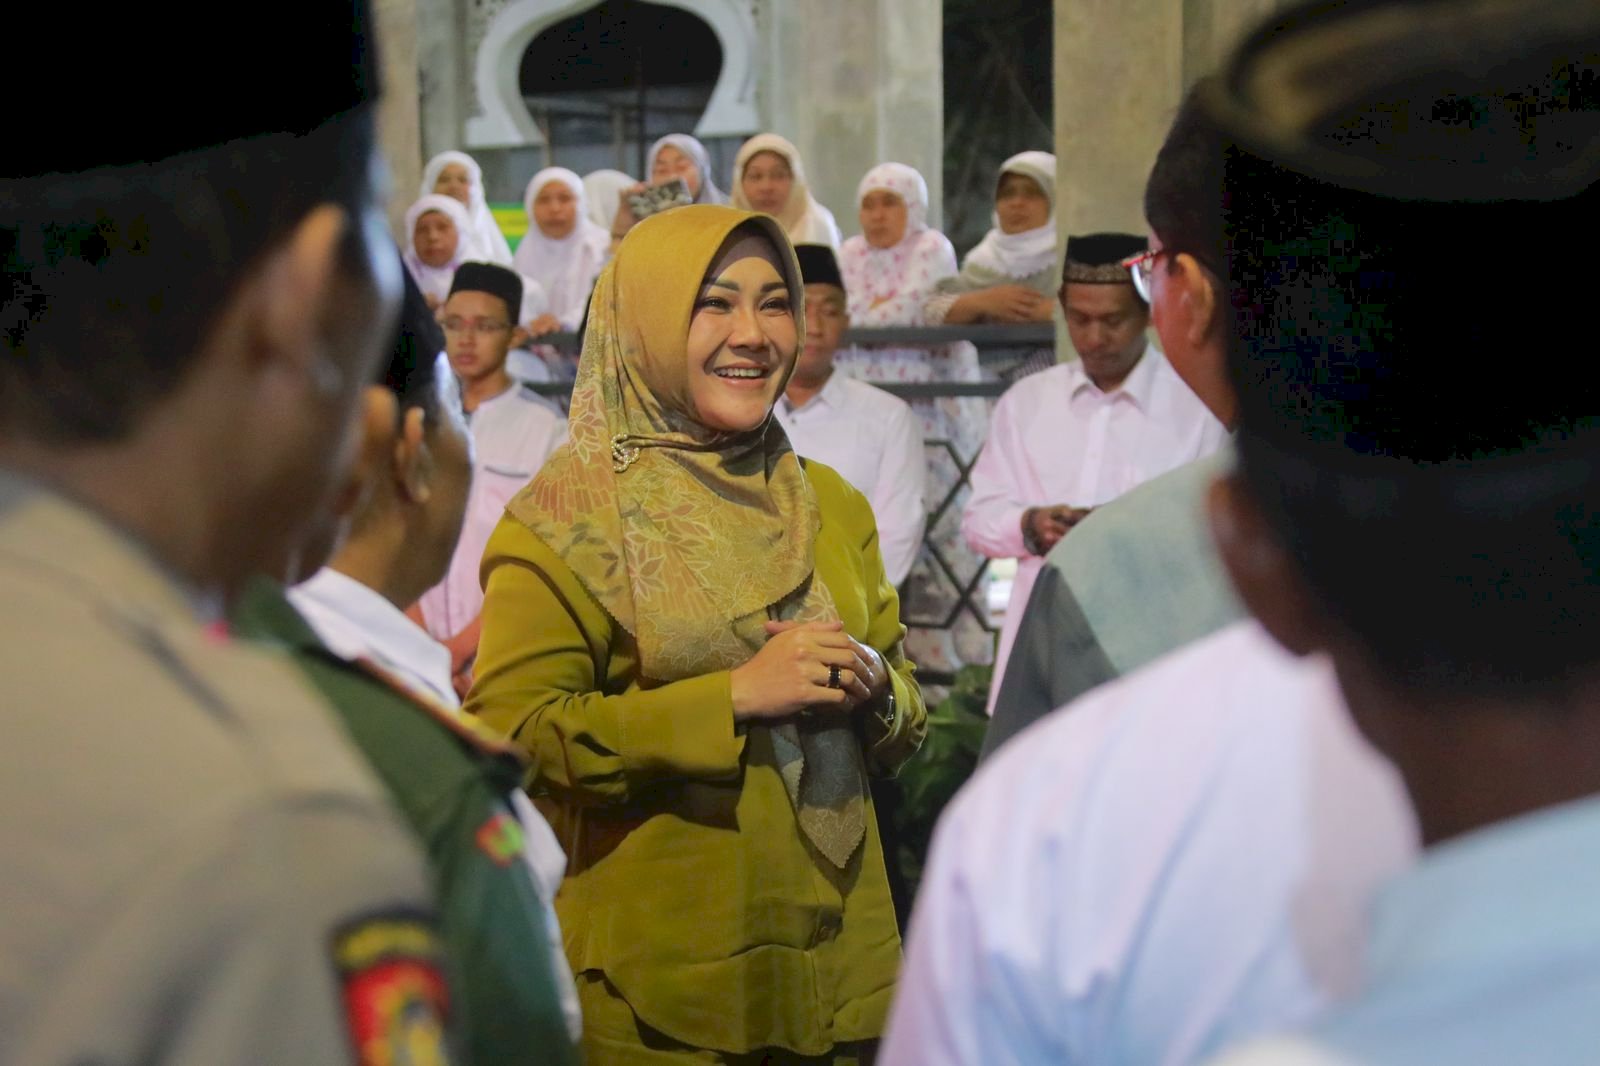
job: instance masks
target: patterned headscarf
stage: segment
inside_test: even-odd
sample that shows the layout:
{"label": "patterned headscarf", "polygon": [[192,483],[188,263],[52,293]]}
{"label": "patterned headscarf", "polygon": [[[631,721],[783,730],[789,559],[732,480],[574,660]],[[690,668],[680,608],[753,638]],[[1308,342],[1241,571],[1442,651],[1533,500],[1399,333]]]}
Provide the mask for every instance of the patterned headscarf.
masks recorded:
{"label": "patterned headscarf", "polygon": [[858,208],[870,191],[883,190],[896,194],[907,205],[907,225],[904,239],[908,239],[927,228],[927,217],[929,199],[926,181],[917,170],[904,164],[889,162],[873,167],[864,177],[858,186],[856,201]]}
{"label": "patterned headscarf", "polygon": [[[740,666],[764,645],[767,619],[814,621],[838,618],[826,585],[815,579],[813,546],[820,524],[818,505],[800,462],[775,418],[743,434],[714,430],[697,421],[690,391],[687,338],[694,305],[705,276],[726,239],[741,227],[753,226],[777,248],[803,337],[803,286],[793,249],[772,218],[722,206],[692,205],[648,217],[632,229],[596,286],[569,415],[569,439],[507,509],[562,558],[615,621],[636,639],[641,673],[656,682],[679,680]],[[791,720],[770,727],[778,765],[803,832],[830,861],[843,868],[864,837],[865,777],[858,739],[843,718],[826,716],[799,724]]]}

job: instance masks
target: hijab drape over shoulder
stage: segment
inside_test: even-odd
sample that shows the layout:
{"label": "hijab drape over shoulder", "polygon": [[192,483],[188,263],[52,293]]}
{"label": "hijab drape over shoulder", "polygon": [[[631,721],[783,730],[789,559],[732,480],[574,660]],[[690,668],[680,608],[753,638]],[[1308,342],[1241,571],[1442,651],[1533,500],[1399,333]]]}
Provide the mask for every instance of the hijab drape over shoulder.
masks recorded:
{"label": "hijab drape over shoulder", "polygon": [[807,184],[803,164],[798,150],[791,142],[776,134],[764,133],[748,139],[736,155],[731,201],[734,206],[747,211],[753,209],[743,192],[743,177],[746,166],[755,155],[764,152],[771,152],[785,158],[794,177],[788,202],[775,214],[792,243],[826,244],[837,252],[841,244],[840,231],[832,213],[812,197]]}
{"label": "hijab drape over shoulder", "polygon": [[510,247],[487,205],[480,165],[467,154],[457,151],[448,151],[439,154],[429,161],[425,169],[420,191],[423,196],[433,194],[440,174],[447,165],[457,164],[467,171],[470,186],[467,212],[471,221],[469,229],[463,236],[469,239],[469,247],[463,249],[464,258],[509,266],[513,260]]}
{"label": "hijab drape over shoulder", "polygon": [[[465,207],[455,198],[441,194],[429,194],[421,197],[407,210],[404,221],[404,252],[402,258],[421,291],[441,303],[448,298],[451,283],[460,264],[471,258],[470,220]],[[437,212],[450,219],[457,231],[458,237],[456,252],[448,263],[437,268],[421,261],[415,250],[415,232],[418,219],[430,212]]]}
{"label": "hijab drape over shoulder", "polygon": [[[566,168],[552,167],[538,172],[528,184],[523,200],[530,225],[514,256],[514,265],[518,272],[537,281],[545,292],[550,310],[566,330],[576,330],[581,322],[591,289],[608,255],[611,237],[609,230],[596,225],[588,216],[583,182],[576,173]],[[541,190],[551,183],[560,183],[570,189],[576,201],[576,221],[573,229],[565,238],[549,238],[539,229],[534,212],[535,201]]]}
{"label": "hijab drape over shoulder", "polygon": [[693,161],[701,176],[700,188],[693,202],[703,204],[725,204],[729,202],[728,196],[716,185],[712,171],[709,154],[702,142],[688,134],[670,134],[659,139],[650,147],[647,157],[652,168],[659,153],[665,147],[671,146],[682,152]]}
{"label": "hijab drape over shoulder", "polygon": [[[814,543],[821,521],[815,497],[780,425],[772,418],[744,434],[715,431],[698,422],[691,399],[687,341],[692,312],[704,280],[726,238],[743,225],[762,229],[777,249],[799,320],[804,290],[792,248],[772,219],[722,206],[691,205],[649,217],[632,229],[596,286],[569,415],[569,439],[507,510],[528,527],[567,564],[611,617],[637,641],[641,673],[663,683],[733,668],[745,663],[767,641],[762,624],[773,617],[806,621],[838,618],[828,589],[814,577]],[[829,860],[842,867],[859,846],[864,830],[864,777],[858,741],[848,724],[801,732],[792,723],[771,726],[779,767],[803,830]]]}
{"label": "hijab drape over shoulder", "polygon": [[993,218],[993,226],[980,243],[969,252],[962,271],[976,275],[971,280],[990,285],[1027,278],[1046,270],[1054,271],[1057,244],[1055,192],[1056,158],[1052,153],[1029,151],[1017,154],[1004,162],[997,176],[996,189],[1007,174],[1026,176],[1039,185],[1050,205],[1050,216],[1043,226],[1019,234],[1007,234],[1001,228],[997,211]]}

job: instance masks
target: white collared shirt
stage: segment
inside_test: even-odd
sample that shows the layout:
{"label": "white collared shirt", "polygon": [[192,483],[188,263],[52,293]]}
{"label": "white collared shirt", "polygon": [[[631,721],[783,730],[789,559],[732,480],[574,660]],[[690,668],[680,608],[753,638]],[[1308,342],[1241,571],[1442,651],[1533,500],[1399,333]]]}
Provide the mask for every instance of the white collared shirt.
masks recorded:
{"label": "white collared shirt", "polygon": [[879,542],[885,572],[891,584],[899,586],[908,575],[918,552],[925,522],[925,461],[919,424],[908,404],[879,388],[834,371],[821,390],[800,408],[792,408],[787,397],[780,397],[774,409],[797,454],[832,467],[868,499],[878,526]]}
{"label": "white collared shirt", "polygon": [[1019,734],[983,765],[941,818],[916,907],[880,1066],[1136,1063],[1163,1066],[1190,1063],[1230,1041],[1294,1024],[1355,990],[1371,904],[1383,882],[1409,866],[1417,849],[1415,822],[1400,778],[1354,729],[1328,662],[1290,657],[1253,621],[1243,621],[1085,696]]}
{"label": "white collared shirt", "polygon": [[1227,440],[1226,430],[1175,372],[1156,345],[1151,344],[1121,386],[1107,393],[1097,387],[1078,361],[1062,364],[1022,379],[1002,396],[993,412],[988,436],[971,474],[972,491],[963,511],[961,527],[969,546],[988,557],[1020,559],[1003,625],[989,701],[990,714],[1015,634],[1043,558],[1029,554],[1022,537],[1021,517],[1029,507],[1059,505],[1090,508],[1107,502],[1147,480],[1218,450]]}
{"label": "white collared shirt", "polygon": [[460,536],[444,580],[423,595],[420,604],[429,634],[443,641],[465,629],[481,613],[483,598],[479,567],[487,542],[510,500],[534,477],[553,451],[567,440],[567,421],[559,409],[515,380],[509,390],[480,403],[468,418],[474,445],[474,477]]}
{"label": "white collared shirt", "polygon": [[289,599],[327,647],[340,658],[349,661],[370,660],[428,700],[456,709],[461,705],[452,685],[450,652],[377,591],[326,565],[303,583],[288,590]]}

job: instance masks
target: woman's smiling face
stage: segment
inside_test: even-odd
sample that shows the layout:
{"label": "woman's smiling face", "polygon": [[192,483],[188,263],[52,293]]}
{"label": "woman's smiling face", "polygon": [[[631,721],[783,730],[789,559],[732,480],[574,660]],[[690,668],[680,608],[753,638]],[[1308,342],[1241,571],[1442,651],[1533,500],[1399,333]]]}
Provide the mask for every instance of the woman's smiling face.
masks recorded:
{"label": "woman's smiling face", "polygon": [[710,265],[696,299],[687,337],[688,392],[695,420],[708,428],[726,432],[745,432],[763,425],[794,364],[799,343],[793,304],[799,294],[791,294],[776,251],[766,236],[737,231]]}

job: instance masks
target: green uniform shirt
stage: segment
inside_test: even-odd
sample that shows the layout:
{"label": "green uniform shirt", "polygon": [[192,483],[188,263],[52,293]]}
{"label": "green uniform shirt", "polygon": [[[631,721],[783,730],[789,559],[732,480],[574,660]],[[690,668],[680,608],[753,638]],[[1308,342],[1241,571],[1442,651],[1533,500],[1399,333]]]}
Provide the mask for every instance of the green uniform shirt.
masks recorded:
{"label": "green uniform shirt", "polygon": [[236,633],[286,644],[311,682],[332,704],[355,743],[366,756],[424,845],[433,873],[456,1002],[452,1012],[472,1062],[492,1066],[516,1063],[565,1064],[578,1062],[563,1016],[550,943],[543,926],[543,905],[521,852],[522,833],[506,798],[521,785],[523,765],[512,751],[478,735],[470,723],[424,703],[378,673],[334,657],[274,583],[261,581],[243,596],[234,619]]}

